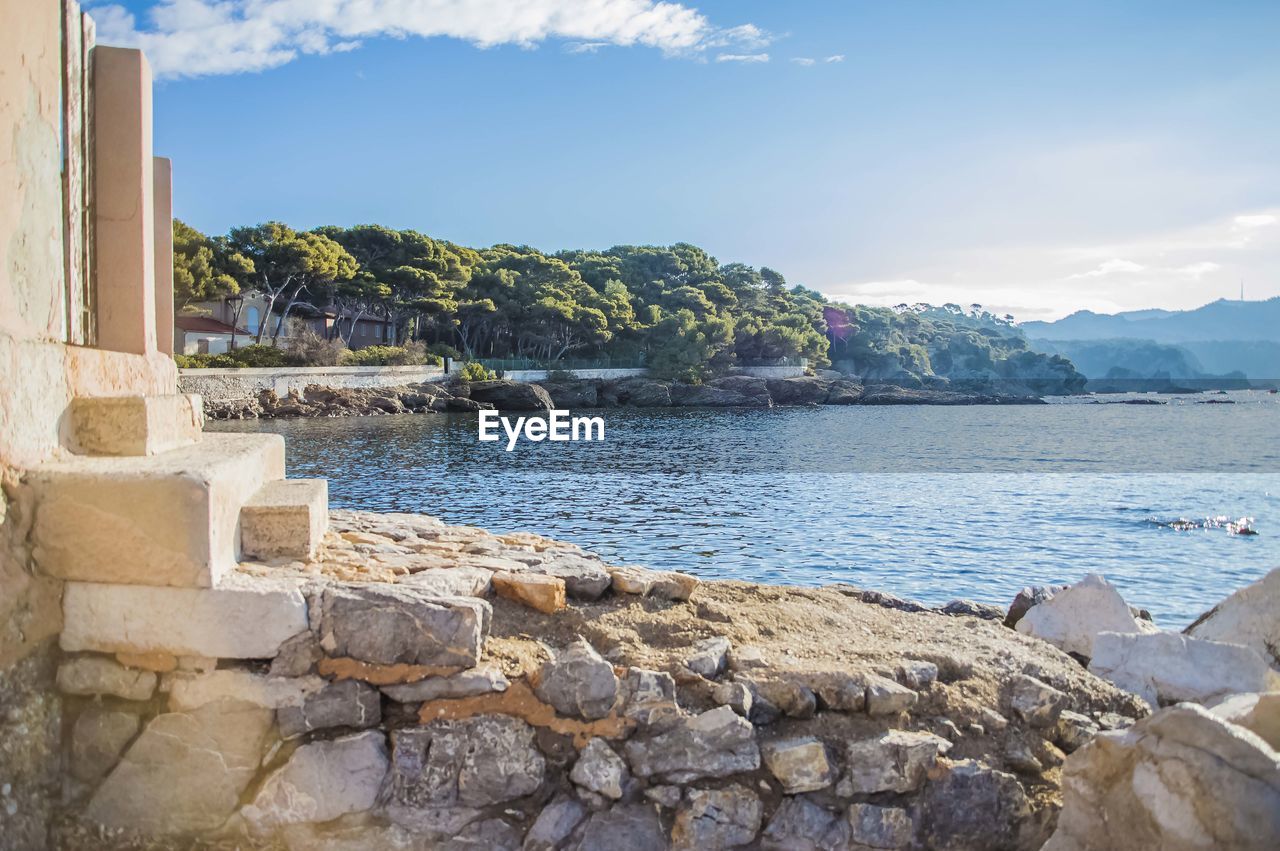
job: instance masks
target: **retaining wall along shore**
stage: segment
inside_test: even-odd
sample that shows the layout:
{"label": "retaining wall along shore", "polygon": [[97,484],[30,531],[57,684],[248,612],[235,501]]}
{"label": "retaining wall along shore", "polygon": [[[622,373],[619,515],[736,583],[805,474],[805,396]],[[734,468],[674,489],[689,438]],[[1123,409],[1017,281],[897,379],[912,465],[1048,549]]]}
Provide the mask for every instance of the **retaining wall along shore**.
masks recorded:
{"label": "retaining wall along shore", "polygon": [[442,366],[422,365],[418,366],[231,368],[223,369],[179,369],[178,385],[181,392],[198,394],[206,400],[227,401],[255,398],[264,390],[271,390],[283,398],[293,391],[301,392],[309,385],[340,389],[391,387],[442,381],[447,377]]}

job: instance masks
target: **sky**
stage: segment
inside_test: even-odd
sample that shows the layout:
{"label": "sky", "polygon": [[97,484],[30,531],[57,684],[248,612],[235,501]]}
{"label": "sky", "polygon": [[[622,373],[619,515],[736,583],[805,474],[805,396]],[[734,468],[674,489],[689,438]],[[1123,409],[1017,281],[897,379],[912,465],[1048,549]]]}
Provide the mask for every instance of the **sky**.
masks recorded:
{"label": "sky", "polygon": [[546,250],[692,241],[722,261],[774,267],[790,280],[852,303],[975,303],[1022,320],[1056,318],[1079,309],[1188,308],[1222,298],[1280,296],[1280,6],[1276,0],[1075,0],[1071,3],[879,0],[90,0],[100,43],[142,46],[154,67],[155,152],[175,160],[175,215],[209,234],[274,218],[298,227],[376,222],[470,245],[527,244]]}

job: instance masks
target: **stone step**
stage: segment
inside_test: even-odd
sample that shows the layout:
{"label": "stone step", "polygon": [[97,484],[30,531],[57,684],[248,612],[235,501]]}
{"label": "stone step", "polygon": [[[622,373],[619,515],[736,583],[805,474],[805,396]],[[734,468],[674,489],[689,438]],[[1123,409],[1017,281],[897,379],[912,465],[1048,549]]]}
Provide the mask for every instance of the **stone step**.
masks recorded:
{"label": "stone step", "polygon": [[327,479],[286,479],[269,482],[262,486],[244,506],[240,513],[241,547],[243,557],[264,559],[285,558],[308,560],[314,558],[328,527]]}
{"label": "stone step", "polygon": [[33,556],[39,571],[66,580],[159,586],[211,587],[239,561],[241,507],[266,483],[284,477],[284,440],[273,434],[208,434],[198,443],[156,455],[123,457],[74,457],[47,463],[27,473],[26,481],[34,496]]}
{"label": "stone step", "polygon": [[156,455],[199,442],[202,436],[203,413],[201,396],[193,394],[77,398],[72,401],[70,411],[73,449],[81,454],[95,456],[145,456]]}

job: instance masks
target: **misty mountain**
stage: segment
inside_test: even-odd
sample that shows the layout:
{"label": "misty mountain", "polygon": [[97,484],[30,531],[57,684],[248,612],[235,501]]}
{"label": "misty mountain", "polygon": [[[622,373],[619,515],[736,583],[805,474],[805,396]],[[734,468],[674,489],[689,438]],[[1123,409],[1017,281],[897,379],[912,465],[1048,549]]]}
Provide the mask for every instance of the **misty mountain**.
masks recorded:
{"label": "misty mountain", "polygon": [[1030,321],[1019,326],[1029,338],[1049,340],[1073,340],[1077,341],[1109,339],[1148,340],[1160,343],[1186,343],[1208,341],[1267,341],[1280,344],[1280,296],[1263,301],[1230,301],[1222,299],[1188,311],[1145,310],[1108,314],[1080,311],[1053,322]]}

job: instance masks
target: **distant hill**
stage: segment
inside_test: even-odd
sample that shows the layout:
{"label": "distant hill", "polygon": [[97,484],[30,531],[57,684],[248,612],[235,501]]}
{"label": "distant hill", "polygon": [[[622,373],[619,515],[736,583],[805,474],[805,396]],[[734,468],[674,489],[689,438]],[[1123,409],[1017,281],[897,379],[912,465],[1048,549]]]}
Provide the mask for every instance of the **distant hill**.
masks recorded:
{"label": "distant hill", "polygon": [[1049,340],[1090,340],[1113,339],[1150,340],[1161,343],[1182,343],[1212,341],[1264,341],[1280,343],[1280,296],[1263,301],[1237,301],[1219,300],[1193,310],[1181,311],[1145,310],[1108,314],[1080,311],[1053,322],[1030,321],[1019,326],[1029,338]]}
{"label": "distant hill", "polygon": [[1273,381],[1280,377],[1280,297],[1259,301],[1237,301],[1219,300],[1187,312],[1152,309],[1109,314],[1079,311],[1054,322],[1027,322],[1017,326],[1027,337],[1032,350],[1068,357],[1089,379],[1114,378],[1201,378],[1222,377],[1236,379],[1243,375],[1255,381]]}

